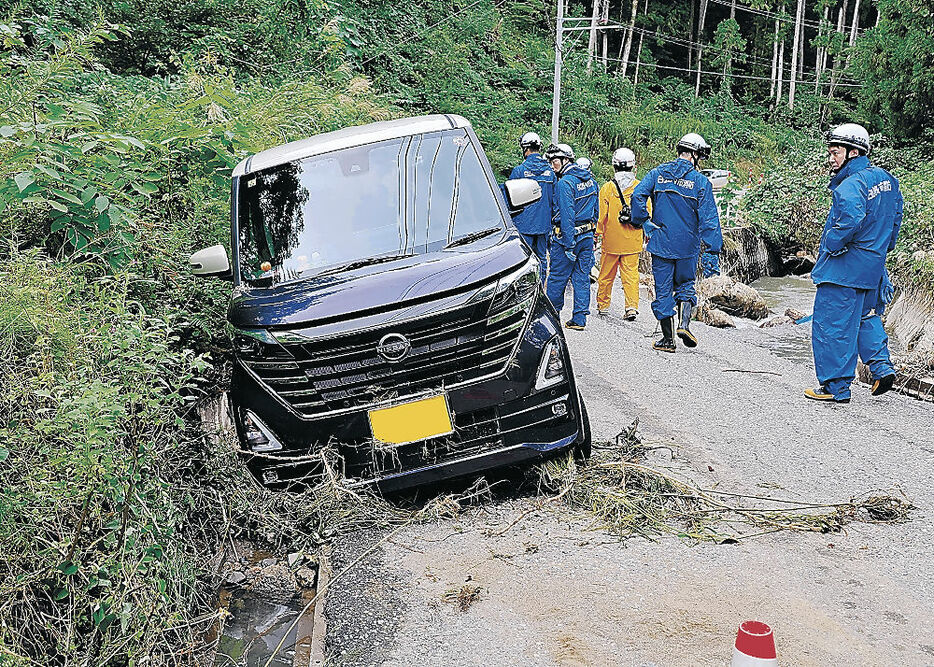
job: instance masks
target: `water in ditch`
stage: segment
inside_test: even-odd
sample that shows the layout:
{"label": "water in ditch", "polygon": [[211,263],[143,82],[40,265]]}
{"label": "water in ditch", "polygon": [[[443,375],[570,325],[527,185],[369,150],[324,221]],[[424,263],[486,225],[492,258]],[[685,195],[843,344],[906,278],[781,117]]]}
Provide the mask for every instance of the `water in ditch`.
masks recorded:
{"label": "water in ditch", "polygon": [[313,600],[315,591],[312,587],[296,589],[297,584],[285,563],[251,544],[237,541],[236,549],[238,565],[230,574],[239,576],[239,583],[224,585],[219,592],[218,607],[226,612],[221,620],[212,630],[211,634],[216,640],[216,652],[213,667],[292,667],[309,665],[311,660],[311,637],[313,629],[313,609],[309,603]]}
{"label": "water in ditch", "polygon": [[[812,314],[815,286],[809,277],[795,276],[767,276],[750,283],[759,293],[773,312],[778,315],[783,315],[786,309],[791,308],[809,315]],[[778,356],[810,364],[812,359],[811,342],[810,338],[811,330],[810,322],[796,325],[790,324],[764,329],[763,344]]]}
{"label": "water in ditch", "polygon": [[[213,667],[262,667],[267,664],[276,667],[294,667],[296,655],[296,630],[294,622],[302,607],[301,600],[276,603],[252,596],[247,592],[238,589],[228,592],[227,609],[231,615],[225,622],[217,648]],[[283,648],[275,652],[281,641]]]}

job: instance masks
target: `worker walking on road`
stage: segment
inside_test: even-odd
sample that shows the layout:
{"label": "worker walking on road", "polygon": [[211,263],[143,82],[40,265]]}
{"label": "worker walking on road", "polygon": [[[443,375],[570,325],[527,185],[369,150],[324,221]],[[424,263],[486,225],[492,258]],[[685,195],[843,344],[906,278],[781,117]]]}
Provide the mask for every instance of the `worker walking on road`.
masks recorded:
{"label": "worker walking on road", "polygon": [[631,213],[631,197],[634,189],[639,182],[635,176],[636,157],[633,151],[624,147],[614,151],[612,159],[615,174],[613,179],[602,186],[599,195],[599,213],[597,225],[597,236],[602,246],[596,299],[598,314],[604,314],[610,307],[613,285],[618,269],[625,298],[625,319],[629,321],[635,320],[638,314],[639,298],[639,255],[643,248],[643,230],[634,224]]}
{"label": "worker walking on road", "polygon": [[590,303],[590,284],[589,275],[594,263],[594,232],[596,225],[598,192],[592,173],[575,163],[573,150],[566,144],[550,145],[545,154],[559,179],[554,192],[557,212],[557,226],[551,249],[551,262],[547,285],[547,295],[557,311],[561,311],[568,282],[572,285],[574,297],[572,317],[564,324],[567,328],[581,330],[585,329]]}
{"label": "worker walking on road", "polygon": [[897,179],[885,170],[871,165],[868,157],[871,147],[868,131],[860,125],[848,123],[829,131],[825,136],[833,175],[829,187],[832,193],[832,204],[822,235],[817,260],[811,275],[817,287],[813,311],[812,344],[816,372],[820,387],[807,389],[804,394],[810,399],[840,403],[849,403],[858,355],[867,364],[873,376],[872,395],[880,395],[892,388],[896,375],[889,356],[888,339],[879,316],[894,292],[885,270],[886,255],[895,247],[902,219],[903,201]]}
{"label": "worker walking on road", "polygon": [[[699,134],[689,133],[677,143],[678,159],[661,165],[650,171],[634,190],[632,196],[632,215],[634,224],[642,226],[648,239],[646,248],[651,254],[656,296],[651,307],[662,328],[662,338],[653,345],[656,350],[675,353],[674,316],[680,310],[680,324],[676,332],[687,347],[695,347],[698,341],[689,328],[693,310],[697,302],[695,285],[698,257],[702,241],[709,253],[719,254],[722,248],[722,231],[710,181],[696,169],[699,161],[710,156],[710,146]],[[653,206],[650,217],[648,203],[651,199]]]}
{"label": "worker walking on road", "polygon": [[554,201],[554,190],[557,179],[553,169],[541,155],[542,141],[536,132],[526,132],[518,141],[524,156],[524,161],[513,169],[509,179],[528,178],[538,181],[542,190],[542,198],[526,207],[513,218],[513,222],[520,235],[531,248],[541,264],[541,280],[545,282],[548,264],[547,259],[550,236],[552,232],[552,225]]}

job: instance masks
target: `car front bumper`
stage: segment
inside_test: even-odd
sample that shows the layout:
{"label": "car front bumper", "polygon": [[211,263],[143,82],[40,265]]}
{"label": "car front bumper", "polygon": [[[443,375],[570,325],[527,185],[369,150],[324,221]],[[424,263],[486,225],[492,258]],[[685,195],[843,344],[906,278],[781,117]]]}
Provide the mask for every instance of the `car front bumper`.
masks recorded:
{"label": "car front bumper", "polygon": [[[307,418],[293,412],[239,365],[235,369],[231,392],[235,421],[242,445],[241,453],[254,476],[267,487],[277,489],[297,488],[320,477],[325,460],[332,461],[348,487],[375,486],[384,493],[474,474],[497,468],[527,464],[570,448],[583,437],[581,409],[567,351],[556,314],[545,298],[538,298],[513,360],[502,375],[445,392],[455,429],[453,434],[404,445],[386,446],[373,441],[367,409],[331,416]],[[565,378],[551,386],[536,390],[535,381],[549,340],[559,339]],[[247,415],[274,435],[280,448],[273,451],[251,451],[246,441],[244,421]]]}

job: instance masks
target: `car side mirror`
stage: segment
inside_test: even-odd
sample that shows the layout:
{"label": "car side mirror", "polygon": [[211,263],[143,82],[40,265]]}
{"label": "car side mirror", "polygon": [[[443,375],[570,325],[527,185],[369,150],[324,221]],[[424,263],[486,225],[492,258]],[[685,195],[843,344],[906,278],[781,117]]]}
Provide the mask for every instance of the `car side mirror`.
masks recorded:
{"label": "car side mirror", "polygon": [[542,191],[541,186],[537,181],[527,178],[519,178],[505,181],[504,188],[505,197],[511,213],[517,213],[530,204],[540,200],[542,196]]}
{"label": "car side mirror", "polygon": [[191,255],[189,262],[192,274],[201,277],[214,277],[224,279],[231,280],[233,276],[230,265],[229,259],[224,246],[219,244],[201,250]]}

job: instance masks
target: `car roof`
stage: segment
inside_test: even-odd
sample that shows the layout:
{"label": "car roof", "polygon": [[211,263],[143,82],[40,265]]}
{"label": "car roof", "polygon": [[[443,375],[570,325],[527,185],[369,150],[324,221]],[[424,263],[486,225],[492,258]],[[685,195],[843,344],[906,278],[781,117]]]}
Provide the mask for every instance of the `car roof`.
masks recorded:
{"label": "car roof", "polygon": [[451,114],[435,114],[373,123],[349,127],[274,147],[258,153],[241,161],[234,169],[232,175],[236,177],[320,154],[366,144],[418,134],[456,128],[468,128],[472,125],[463,117]]}

